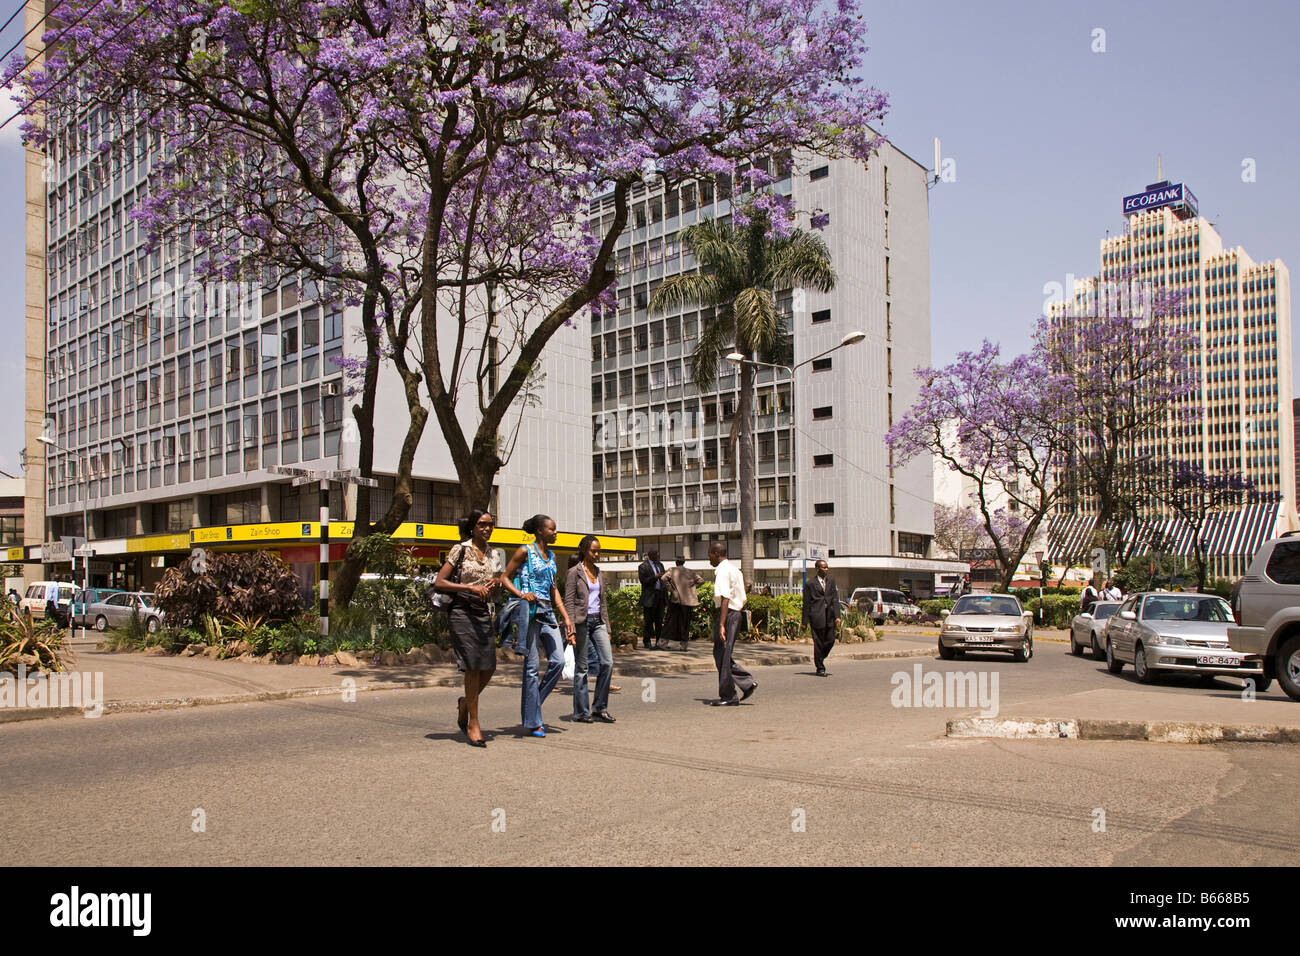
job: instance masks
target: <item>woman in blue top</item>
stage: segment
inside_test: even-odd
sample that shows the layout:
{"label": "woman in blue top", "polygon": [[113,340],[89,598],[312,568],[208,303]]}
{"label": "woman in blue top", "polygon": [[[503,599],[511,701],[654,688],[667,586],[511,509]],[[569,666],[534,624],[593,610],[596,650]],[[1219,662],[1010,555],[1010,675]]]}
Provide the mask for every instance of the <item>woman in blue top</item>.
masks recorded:
{"label": "woman in blue top", "polygon": [[[563,643],[575,644],[577,632],[568,615],[556,585],[556,562],[550,547],[558,537],[555,522],[548,516],[538,514],[524,522],[522,530],[535,536],[535,542],[518,549],[509,561],[500,579],[508,592],[525,601],[533,608],[525,650],[521,708],[523,727],[534,737],[545,737],[545,730],[541,714],[541,705],[560,679],[563,666]],[[539,642],[544,643],[548,662],[545,678],[539,679]],[[562,643],[556,613],[565,625],[566,638]],[[514,579],[518,572],[518,585]]]}

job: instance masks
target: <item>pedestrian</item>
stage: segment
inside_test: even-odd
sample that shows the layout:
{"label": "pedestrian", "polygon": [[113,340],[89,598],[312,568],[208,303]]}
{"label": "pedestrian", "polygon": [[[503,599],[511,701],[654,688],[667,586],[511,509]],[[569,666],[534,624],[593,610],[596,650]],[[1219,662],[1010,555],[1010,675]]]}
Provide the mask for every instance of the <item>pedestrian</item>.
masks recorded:
{"label": "pedestrian", "polygon": [[[575,644],[576,634],[556,585],[556,559],[550,548],[558,536],[554,519],[540,513],[526,520],[522,527],[525,532],[535,537],[534,542],[518,549],[508,562],[502,580],[507,591],[530,604],[532,609],[525,650],[521,700],[521,714],[525,731],[535,737],[546,737],[541,711],[542,705],[560,679],[563,666],[563,644]],[[548,663],[544,678],[539,676],[540,662],[539,645],[544,645]],[[556,612],[564,623],[565,635],[562,640]]]}
{"label": "pedestrian", "polygon": [[803,624],[812,628],[814,650],[813,654],[817,677],[826,677],[825,660],[835,643],[841,612],[836,582],[829,575],[828,561],[821,559],[815,563],[816,574],[803,586]]}
{"label": "pedestrian", "polygon": [[[595,719],[608,724],[616,721],[607,709],[612,675],[612,649],[610,645],[607,586],[599,567],[600,543],[596,536],[588,534],[581,539],[579,546],[579,563],[569,570],[565,588],[567,613],[576,628],[575,671],[573,682],[573,717],[576,722],[591,723]],[[594,702],[590,702],[588,685],[589,655],[593,646],[598,659],[598,666]]]}
{"label": "pedestrian", "polygon": [[685,567],[685,558],[677,557],[675,567],[664,572],[661,579],[667,587],[669,603],[668,608],[665,640],[680,642],[681,651],[687,650],[690,637],[690,627],[691,619],[699,603],[697,588],[704,583],[703,577]]}
{"label": "pedestrian", "polygon": [[1102,592],[1102,597],[1109,601],[1120,601],[1123,597],[1123,592],[1112,579],[1107,581]]}
{"label": "pedestrian", "polygon": [[[743,623],[743,611],[746,601],[745,587],[741,571],[727,559],[728,549],[726,541],[713,541],[709,548],[709,560],[715,570],[714,601],[717,614],[714,629],[714,654],[719,683],[719,698],[713,706],[737,706],[752,695],[757,687],[757,683],[749,672],[735,662],[733,657],[735,641]],[[742,692],[740,697],[735,697],[738,689]]]}
{"label": "pedestrian", "polygon": [[[592,679],[599,679],[602,669],[595,642],[588,641],[588,677]],[[561,580],[564,584],[561,594],[567,611],[569,609],[568,596],[568,588],[569,572],[580,563],[581,559],[578,554],[570,554],[567,559],[566,570]],[[581,627],[575,619],[575,623],[580,633]],[[573,612],[569,610],[570,618],[573,619]]]}
{"label": "pedestrian", "polygon": [[[507,589],[496,621],[499,645],[520,658],[525,656],[527,636],[534,605],[516,596]],[[517,572],[512,583],[518,591],[523,591]]]}
{"label": "pedestrian", "polygon": [[18,592],[15,588],[11,587],[8,591],[7,596],[14,605],[19,605],[21,602],[21,598]]}
{"label": "pedestrian", "polygon": [[642,590],[640,602],[643,612],[643,637],[642,644],[645,649],[659,649],[665,611],[667,607],[667,594],[665,585],[661,578],[664,571],[657,549],[650,549],[645,559],[638,568],[638,575]]}
{"label": "pedestrian", "polygon": [[1081,613],[1091,613],[1099,598],[1099,592],[1090,579],[1084,588],[1081,595]]}
{"label": "pedestrian", "polygon": [[453,601],[448,611],[448,625],[455,657],[464,674],[465,695],[458,700],[458,725],[473,746],[486,747],[479,720],[479,698],[494,673],[496,662],[495,636],[490,601],[499,588],[500,569],[496,554],[487,544],[494,527],[491,513],[476,509],[460,522],[459,530],[462,541],[451,549],[435,580],[435,589],[452,594]]}

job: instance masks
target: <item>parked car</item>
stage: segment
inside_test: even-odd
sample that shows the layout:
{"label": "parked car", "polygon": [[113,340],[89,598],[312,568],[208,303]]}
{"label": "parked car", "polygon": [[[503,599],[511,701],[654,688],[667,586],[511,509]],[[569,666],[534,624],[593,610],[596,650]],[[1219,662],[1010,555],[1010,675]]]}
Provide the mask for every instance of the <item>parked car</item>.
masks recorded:
{"label": "parked car", "polygon": [[89,616],[87,612],[89,605],[104,601],[112,594],[121,593],[121,589],[111,588],[92,588],[83,590],[79,588],[75,592],[70,611],[72,616],[72,622],[74,626],[88,627],[93,626],[93,618]]}
{"label": "parked car", "polygon": [[102,601],[90,604],[85,615],[93,621],[94,628],[100,632],[112,627],[129,626],[134,613],[138,612],[141,623],[150,634],[156,633],[162,627],[163,611],[154,605],[154,594],[141,592],[119,592],[108,596]]}
{"label": "parked car", "polygon": [[1151,685],[1163,673],[1191,673],[1211,681],[1220,676],[1253,677],[1258,691],[1266,690],[1272,680],[1263,674],[1262,657],[1230,649],[1227,630],[1233,619],[1230,605],[1219,596],[1199,593],[1144,592],[1128,596],[1111,620],[1106,630],[1107,668],[1112,673],[1119,673],[1126,663],[1133,663],[1138,681]]}
{"label": "parked car", "polygon": [[1232,605],[1234,621],[1227,629],[1229,646],[1236,651],[1262,658],[1266,678],[1276,677],[1283,692],[1295,700],[1300,700],[1300,537],[1285,536],[1265,543],[1255,556],[1233,594]]}
{"label": "parked car", "polygon": [[1017,662],[1027,662],[1033,655],[1033,629],[1032,612],[1025,611],[1016,596],[1004,594],[979,594],[960,597],[951,611],[942,611],[943,622],[938,647],[940,658],[949,660],[960,657],[967,651],[988,651],[1011,652]]}
{"label": "parked car", "polygon": [[34,619],[43,619],[49,617],[61,626],[67,626],[69,610],[74,598],[76,587],[70,583],[43,581],[29,585],[20,603],[20,608],[28,611]]}
{"label": "parked car", "polygon": [[889,616],[902,617],[911,617],[920,613],[919,607],[911,603],[901,591],[882,588],[869,587],[855,589],[849,603],[863,613],[870,615],[876,624],[882,624]]}
{"label": "parked car", "polygon": [[1122,603],[1118,601],[1100,601],[1095,604],[1090,612],[1085,611],[1074,617],[1071,624],[1071,652],[1076,656],[1082,656],[1086,647],[1091,649],[1094,660],[1105,660],[1105,634],[1109,621]]}

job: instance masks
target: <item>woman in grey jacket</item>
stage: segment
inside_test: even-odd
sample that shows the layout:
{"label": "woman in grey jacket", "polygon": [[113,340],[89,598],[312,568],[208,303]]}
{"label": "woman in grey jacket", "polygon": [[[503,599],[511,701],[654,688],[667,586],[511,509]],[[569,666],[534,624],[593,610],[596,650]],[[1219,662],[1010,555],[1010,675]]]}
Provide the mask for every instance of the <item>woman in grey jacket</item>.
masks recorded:
{"label": "woman in grey jacket", "polygon": [[[608,702],[612,673],[612,657],[608,611],[607,585],[598,567],[600,544],[595,535],[586,535],[579,544],[579,563],[569,570],[565,590],[565,609],[576,630],[575,665],[573,684],[574,721],[589,723],[595,720],[613,724],[615,718],[608,713]],[[595,691],[594,712],[588,698],[588,641],[593,642],[600,662]]]}

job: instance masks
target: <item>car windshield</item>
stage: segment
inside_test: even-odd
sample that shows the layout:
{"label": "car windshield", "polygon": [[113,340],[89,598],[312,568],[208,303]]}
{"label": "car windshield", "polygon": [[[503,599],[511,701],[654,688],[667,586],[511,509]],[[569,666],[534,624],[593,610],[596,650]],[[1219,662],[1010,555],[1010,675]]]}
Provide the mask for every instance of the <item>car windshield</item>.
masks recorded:
{"label": "car windshield", "polygon": [[954,615],[968,614],[975,615],[1003,615],[1020,616],[1021,608],[1015,597],[987,595],[989,596],[965,596],[958,600],[952,611]]}
{"label": "car windshield", "polygon": [[1102,604],[1095,605],[1092,613],[1094,618],[1099,620],[1107,618],[1114,615],[1119,606],[1117,603]]}
{"label": "car windshield", "polygon": [[1233,620],[1230,609],[1226,603],[1219,598],[1208,598],[1173,595],[1147,598],[1143,607],[1142,616],[1144,620],[1195,621],[1226,623]]}
{"label": "car windshield", "polygon": [[141,606],[145,608],[151,608],[153,603],[153,594],[140,594],[138,596]]}

